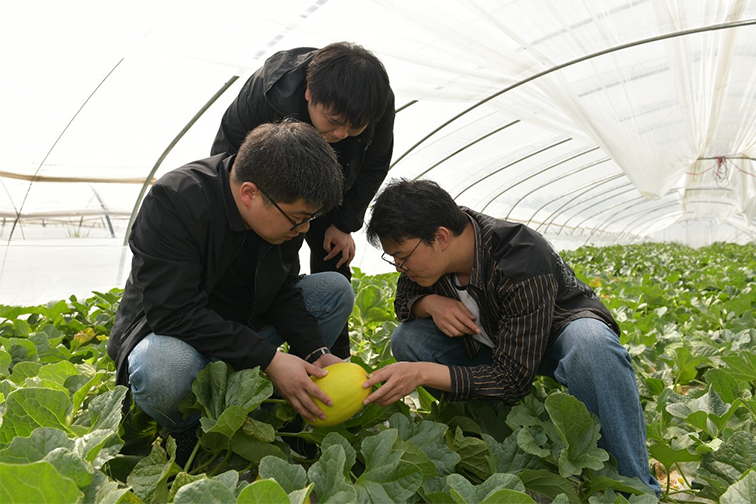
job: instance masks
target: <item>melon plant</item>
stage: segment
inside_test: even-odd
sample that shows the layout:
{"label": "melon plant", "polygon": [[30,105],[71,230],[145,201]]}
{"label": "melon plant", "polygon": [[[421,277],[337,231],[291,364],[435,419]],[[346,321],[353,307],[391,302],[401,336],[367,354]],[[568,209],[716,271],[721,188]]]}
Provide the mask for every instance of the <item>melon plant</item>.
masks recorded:
{"label": "melon plant", "polygon": [[[553,380],[539,376],[526,398],[511,406],[499,401],[438,401],[422,388],[390,406],[371,404],[338,425],[324,428],[304,424],[292,406],[275,394],[272,384],[259,368],[235,370],[218,360],[199,372],[183,408],[185,415],[200,414],[199,444],[183,468],[176,463],[176,442],[135,406],[125,417],[120,406],[127,390],[115,384],[115,366],[105,349],[122,291],[115,289],[82,301],[75,297],[38,306],[0,306],[0,502],[226,503],[281,502],[304,504],[311,495],[320,504],[387,502],[406,503],[521,502],[589,503],[610,502],[650,503],[656,500],[642,483],[620,476],[613,459],[598,463],[598,420]],[[756,502],[756,311],[756,245],[717,244],[696,250],[676,245],[646,244],[630,246],[584,247],[562,256],[607,305],[622,328],[621,342],[631,351],[645,417],[650,463],[662,486],[664,503],[715,503]],[[353,363],[367,371],[391,364],[390,337],[397,324],[392,308],[397,274],[365,275],[355,267],[352,280],[357,300],[349,323]],[[327,393],[341,406],[333,391]]]}
{"label": "melon plant", "polygon": [[324,427],[337,425],[342,423],[353,416],[362,408],[364,399],[370,394],[370,388],[362,388],[363,383],[367,380],[367,373],[361,366],[350,362],[345,362],[330,365],[324,368],[329,373],[323,377],[311,376],[312,381],[328,395],[334,403],[329,407],[313,396],[314,403],[326,414],[326,420],[317,419],[307,422],[316,427]]}

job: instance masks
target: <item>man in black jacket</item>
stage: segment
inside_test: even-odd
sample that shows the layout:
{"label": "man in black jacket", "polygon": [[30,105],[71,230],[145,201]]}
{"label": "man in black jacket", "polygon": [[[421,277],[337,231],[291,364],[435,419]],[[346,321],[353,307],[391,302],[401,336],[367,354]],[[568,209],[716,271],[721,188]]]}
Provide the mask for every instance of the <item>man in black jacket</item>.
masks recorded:
{"label": "man in black jacket", "polygon": [[[325,417],[310,396],[330,401],[310,379],[309,375],[323,376],[327,365],[341,361],[327,350],[338,336],[352,310],[355,295],[349,282],[335,271],[299,277],[298,251],[312,219],[336,206],[342,194],[342,175],[331,148],[312,126],[299,122],[260,125],[247,136],[237,155],[219,155],[191,163],[161,176],[144,200],[128,240],[133,254],[132,267],[109,341],[108,352],[117,364],[117,383],[130,386],[136,404],[175,434],[193,426],[198,418],[183,419],[177,406],[190,391],[195,375],[212,360],[223,360],[237,370],[259,366],[282,394],[304,418]],[[291,353],[276,351],[283,340],[289,343]]]}
{"label": "man in black jacket", "polygon": [[[344,175],[344,192],[342,201],[336,208],[312,222],[305,238],[311,251],[310,272],[338,271],[350,280],[351,272],[349,265],[355,254],[355,245],[351,234],[362,227],[366,209],[387,174],[393,148],[394,98],[384,66],[373,54],[357,45],[342,42],[329,45],[321,49],[299,48],[279,52],[270,57],[250,78],[225,113],[211,150],[213,155],[225,152],[234,153],[247,132],[260,124],[291,116],[313,125],[334,148]],[[332,351],[341,358],[348,358],[350,354],[348,331],[346,325]]]}
{"label": "man in black jacket", "polygon": [[500,220],[457,205],[449,194],[430,180],[392,181],[376,199],[367,231],[369,241],[384,248],[383,258],[400,271],[394,308],[401,323],[392,336],[391,347],[397,363],[373,372],[363,387],[385,383],[364,401],[385,405],[397,401],[420,385],[430,387],[439,395],[441,390],[449,400],[497,399],[513,405],[528,393],[537,374],[550,376],[563,385],[602,421],[599,446],[614,455],[621,475],[638,478],[659,496],[660,484],[650,473],[644,418],[631,359],[619,338],[620,329],[613,317],[591,289],[578,278],[553,247],[543,237],[523,224]]}

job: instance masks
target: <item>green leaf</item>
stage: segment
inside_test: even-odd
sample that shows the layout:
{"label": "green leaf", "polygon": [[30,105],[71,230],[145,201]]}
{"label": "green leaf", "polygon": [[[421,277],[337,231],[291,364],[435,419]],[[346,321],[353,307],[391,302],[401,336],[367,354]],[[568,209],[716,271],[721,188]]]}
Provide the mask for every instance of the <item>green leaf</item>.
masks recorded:
{"label": "green leaf", "polygon": [[756,385],[756,353],[748,351],[742,351],[735,355],[723,356],[721,360],[726,363],[728,372],[737,380],[751,382],[752,385]]}
{"label": "green leaf", "polygon": [[85,434],[75,440],[75,453],[90,463],[97,469],[101,468],[105,463],[116,456],[120,451],[124,444],[118,434],[117,427],[110,429],[98,429]]}
{"label": "green leaf", "polygon": [[99,430],[116,430],[121,422],[122,416],[122,405],[128,389],[125,386],[119,385],[113,389],[95,397],[89,404],[87,408],[88,417],[83,415],[74,423],[90,427],[90,431]]}
{"label": "green leaf", "polygon": [[78,489],[74,481],[61,475],[50,462],[41,461],[29,464],[12,464],[0,463],[0,502],[13,504],[42,503],[75,503],[80,501],[84,494]]}
{"label": "green leaf", "polygon": [[492,475],[494,471],[492,465],[490,454],[487,443],[480,439],[473,437],[465,437],[461,429],[457,427],[454,437],[452,449],[460,455],[461,459],[458,467],[469,471],[481,479],[485,479]]}
{"label": "green leaf", "polygon": [[10,373],[10,367],[12,363],[12,359],[11,354],[4,350],[5,349],[0,349],[0,377],[4,376],[8,376]]}
{"label": "green leaf", "polygon": [[[133,490],[136,495],[144,501],[149,502],[160,500],[163,495],[167,498],[167,479],[180,471],[173,462],[174,456],[169,460],[165,450],[156,443],[154,443],[150,454],[138,462],[128,477],[126,482]],[[173,445],[173,451],[175,455],[175,441],[169,436],[168,443]],[[194,502],[202,502],[200,499]]]}
{"label": "green leaf", "polygon": [[398,433],[397,429],[388,429],[376,435],[364,439],[361,446],[361,451],[365,459],[365,471],[360,475],[355,484],[358,494],[358,499],[362,501],[370,499],[375,502],[389,502],[404,501],[410,498],[420,486],[423,478],[419,467],[402,459],[405,452],[397,446]]}
{"label": "green leaf", "polygon": [[480,502],[483,504],[497,504],[501,503],[514,504],[535,504],[535,501],[529,496],[527,494],[507,489],[501,489],[491,493],[486,499]]}
{"label": "green leaf", "polygon": [[244,424],[247,417],[247,412],[242,408],[238,406],[230,406],[223,411],[217,419],[204,417],[200,420],[203,431],[208,433],[212,432],[221,434],[230,439]]}
{"label": "green leaf", "polygon": [[51,463],[61,475],[73,481],[79,489],[84,489],[92,483],[95,470],[89,464],[69,450],[65,448],[56,448],[47,455],[44,460]]}
{"label": "green leaf", "polygon": [[701,455],[695,454],[686,449],[674,449],[667,445],[663,444],[655,444],[649,447],[649,455],[661,463],[668,473],[673,464],[677,463],[697,461],[701,459]]}
{"label": "green leaf", "polygon": [[245,369],[238,372],[231,373],[228,377],[228,384],[226,392],[225,401],[226,406],[238,406],[248,412],[259,406],[263,401],[271,396],[273,392],[273,386],[271,382],[260,373],[259,366],[251,369]]}
{"label": "green leaf", "polygon": [[199,503],[206,504],[226,504],[231,502],[235,502],[235,495],[228,489],[226,485],[219,481],[208,479],[202,479],[193,482],[181,487],[174,498],[174,504],[195,504]]}
{"label": "green leaf", "polygon": [[600,437],[600,423],[592,417],[582,402],[572,396],[562,393],[556,393],[548,396],[545,401],[545,407],[565,447],[561,450],[558,461],[560,476],[567,477],[580,474],[584,468],[600,469],[609,458],[608,453],[595,445]]}
{"label": "green leaf", "polygon": [[277,457],[267,456],[261,460],[259,468],[259,476],[264,479],[268,478],[275,479],[286,494],[304,488],[307,484],[307,476],[305,470],[302,466],[291,464]]}
{"label": "green leaf", "polygon": [[736,431],[714,452],[706,454],[702,459],[700,467],[730,485],[738,481],[744,473],[756,467],[756,435],[743,431]]}
{"label": "green leaf", "polygon": [[39,372],[43,365],[38,362],[20,361],[13,368],[13,372],[11,373],[10,380],[16,384],[23,385],[29,377],[30,378],[37,377]]}
{"label": "green leaf", "polygon": [[74,392],[72,397],[73,405],[72,412],[78,412],[88,395],[90,390],[107,380],[107,373],[103,372],[98,372],[82,385]]}
{"label": "green leaf", "polygon": [[15,437],[4,449],[0,450],[0,458],[3,462],[16,464],[29,463],[40,461],[49,453],[58,448],[64,448],[73,451],[75,443],[74,440],[68,438],[64,431],[53,428],[38,428],[32,432],[29,437]]}
{"label": "green leaf", "polygon": [[264,479],[253,482],[242,490],[237,499],[237,504],[290,504],[289,497],[282,487],[273,479]]}
{"label": "green leaf", "polygon": [[756,471],[751,470],[744,478],[730,486],[720,499],[720,504],[729,504],[752,503],[756,502]]}
{"label": "green leaf", "polygon": [[389,419],[389,426],[398,430],[401,439],[410,443],[421,449],[426,456],[434,463],[439,476],[443,476],[454,472],[456,466],[461,460],[460,455],[449,448],[445,441],[444,436],[448,428],[445,424],[423,420],[419,423],[412,423],[407,416],[397,413]]}
{"label": "green leaf", "polygon": [[242,426],[242,432],[246,435],[253,437],[260,441],[269,443],[275,441],[275,430],[272,425],[254,419],[247,416]]}
{"label": "green leaf", "polygon": [[516,436],[518,446],[526,453],[537,456],[541,458],[546,458],[552,453],[549,449],[544,447],[548,441],[548,437],[540,425],[529,428],[522,428],[517,431]]}
{"label": "green leaf", "polygon": [[348,503],[355,502],[357,495],[355,487],[344,477],[346,457],[344,450],[340,445],[336,444],[322,452],[320,459],[311,466],[307,473],[308,479],[312,482],[319,501],[323,503],[336,502]]}
{"label": "green leaf", "polygon": [[[233,452],[251,462],[259,463],[265,456],[273,456],[283,459],[287,458],[281,449],[272,443],[262,442],[250,436],[248,436],[239,430],[231,439],[228,444]],[[205,435],[199,438],[204,447],[205,438],[211,436]],[[227,449],[225,443],[223,449]]]}
{"label": "green leaf", "polygon": [[546,496],[552,499],[556,499],[560,495],[564,495],[567,501],[571,504],[579,504],[580,500],[576,493],[570,480],[562,477],[550,471],[543,469],[536,470],[526,469],[517,473],[518,478],[522,481],[526,489]]}
{"label": "green leaf", "polygon": [[716,392],[719,397],[726,403],[731,404],[737,399],[739,398],[739,389],[737,380],[727,371],[720,369],[709,369],[705,375],[706,381]]}
{"label": "green leaf", "polygon": [[[457,503],[486,502],[498,502],[533,503],[533,499],[524,494],[526,488],[517,476],[510,474],[495,473],[479,485],[474,485],[460,474],[452,474],[448,476],[446,481],[452,496]],[[502,490],[509,490],[503,494]],[[505,497],[507,500],[498,500]]]}
{"label": "green leaf", "polygon": [[173,502],[177,493],[182,487],[187,485],[193,482],[198,481],[203,479],[207,479],[207,477],[204,473],[195,475],[191,475],[187,473],[182,471],[177,474],[172,482],[167,501],[169,502]]}
{"label": "green leaf", "polygon": [[28,437],[38,427],[54,427],[68,432],[67,419],[72,407],[67,393],[62,391],[39,388],[21,388],[10,393],[6,400],[6,409],[0,429],[0,443],[9,443],[15,436]]}
{"label": "green leaf", "polygon": [[499,444],[491,435],[483,434],[483,438],[492,456],[493,472],[506,473],[515,473],[524,469],[541,469],[546,466],[540,457],[526,453],[518,446],[517,437],[517,433],[513,433]]}
{"label": "green leaf", "polygon": [[321,451],[326,451],[330,446],[335,445],[341,446],[343,448],[345,455],[345,477],[349,478],[349,473],[352,467],[355,463],[357,454],[356,451],[349,442],[349,441],[340,434],[335,432],[331,432],[325,436],[321,444]]}

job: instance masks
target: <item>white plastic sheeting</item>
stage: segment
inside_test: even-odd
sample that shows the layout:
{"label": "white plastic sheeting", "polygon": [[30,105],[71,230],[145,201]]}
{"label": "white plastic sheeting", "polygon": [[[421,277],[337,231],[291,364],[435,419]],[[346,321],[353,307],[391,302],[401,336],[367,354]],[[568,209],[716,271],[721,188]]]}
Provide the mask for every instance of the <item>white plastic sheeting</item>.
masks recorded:
{"label": "white plastic sheeting", "polygon": [[[0,3],[0,220],[0,303],[28,303],[122,285],[130,264],[128,251],[123,245],[130,218],[154,178],[189,161],[207,156],[221,115],[248,76],[274,51],[297,46],[321,46],[340,39],[356,42],[373,51],[386,64],[397,99],[394,164],[388,177],[424,177],[436,180],[462,204],[535,227],[560,248],[650,240],[674,240],[698,246],[717,241],[747,242],[756,239],[756,2],[744,0],[446,0],[403,2],[397,0],[171,1],[30,0]],[[353,265],[371,273],[387,271],[375,251],[358,236],[358,255]],[[203,107],[237,75],[238,79],[200,116]]]}

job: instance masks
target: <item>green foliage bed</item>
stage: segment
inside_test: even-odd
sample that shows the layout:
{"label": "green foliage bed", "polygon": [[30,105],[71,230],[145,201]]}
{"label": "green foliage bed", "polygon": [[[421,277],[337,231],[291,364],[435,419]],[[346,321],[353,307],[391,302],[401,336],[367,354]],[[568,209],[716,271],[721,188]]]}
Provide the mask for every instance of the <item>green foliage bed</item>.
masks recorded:
{"label": "green foliage bed", "polygon": [[[134,407],[127,419],[120,412],[126,389],[114,386],[114,366],[104,350],[120,294],[116,289],[82,301],[76,298],[34,307],[0,306],[0,502],[191,503],[416,502],[548,502],[563,503],[655,502],[641,483],[617,475],[613,459],[596,446],[600,424],[555,382],[539,378],[527,398],[512,407],[493,402],[438,403],[421,388],[404,402],[388,407],[368,406],[360,414],[338,427],[292,429],[296,415],[286,402],[272,398],[272,385],[257,368],[236,372],[217,362],[200,372],[185,410],[202,412],[200,443],[186,468],[176,465],[173,438],[164,439],[155,423]],[[685,502],[756,502],[756,320],[756,246],[715,245],[698,251],[670,244],[578,249],[563,256],[613,311],[623,329],[622,340],[633,356],[647,422],[648,444],[655,472],[663,484],[663,500]],[[353,282],[358,297],[351,321],[354,361],[370,369],[392,363],[388,341],[396,323],[392,314],[395,274],[367,276],[356,270]],[[315,456],[308,459],[289,448],[297,442],[309,445]]]}

